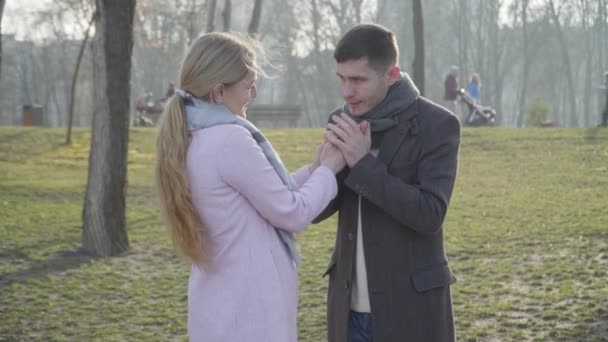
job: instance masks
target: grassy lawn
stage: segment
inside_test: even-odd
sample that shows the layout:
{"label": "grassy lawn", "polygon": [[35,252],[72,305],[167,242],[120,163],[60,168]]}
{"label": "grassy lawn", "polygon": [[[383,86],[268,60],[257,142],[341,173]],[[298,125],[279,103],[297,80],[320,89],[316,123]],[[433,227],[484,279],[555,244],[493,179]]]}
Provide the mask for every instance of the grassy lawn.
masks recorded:
{"label": "grassy lawn", "polygon": [[[458,341],[608,341],[608,130],[556,129],[464,129],[460,170],[445,228],[448,257],[459,281],[452,287]],[[130,135],[128,206],[128,226],[131,251],[125,256],[93,260],[80,251],[82,205],[87,174],[89,130],[75,130],[74,146],[63,146],[64,130],[0,127],[0,341],[186,341],[186,291],[188,267],[175,257],[165,228],[161,225],[153,183],[154,129],[134,129]],[[298,241],[304,260],[300,275],[299,341],[315,342],[325,341],[325,303],[326,279],[320,276],[329,258],[335,232],[335,220],[331,219],[300,234]],[[322,130],[293,129],[265,131],[290,170],[309,162]]]}

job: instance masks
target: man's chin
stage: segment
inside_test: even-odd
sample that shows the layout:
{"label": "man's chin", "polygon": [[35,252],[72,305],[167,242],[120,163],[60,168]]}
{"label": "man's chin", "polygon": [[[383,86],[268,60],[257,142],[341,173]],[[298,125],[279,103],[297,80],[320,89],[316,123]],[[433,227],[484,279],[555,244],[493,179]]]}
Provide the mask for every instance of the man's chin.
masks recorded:
{"label": "man's chin", "polygon": [[354,108],[349,105],[350,112],[352,116],[361,116],[365,114],[366,112],[364,108],[360,107],[359,106]]}

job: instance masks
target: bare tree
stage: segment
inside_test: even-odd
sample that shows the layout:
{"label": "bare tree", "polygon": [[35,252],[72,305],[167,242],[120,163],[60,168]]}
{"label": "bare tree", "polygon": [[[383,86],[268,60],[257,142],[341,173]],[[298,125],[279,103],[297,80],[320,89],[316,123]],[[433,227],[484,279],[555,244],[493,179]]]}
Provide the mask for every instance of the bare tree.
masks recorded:
{"label": "bare tree", "polygon": [[469,0],[458,0],[458,32],[457,30],[458,37],[458,64],[460,69],[459,74],[460,84],[464,83],[462,82],[469,73],[468,65],[469,43],[470,32],[469,9]]}
{"label": "bare tree", "polygon": [[231,0],[225,0],[224,8],[222,12],[223,24],[223,30],[226,32],[230,31],[231,21],[232,4]]}
{"label": "bare tree", "polygon": [[569,112],[570,124],[573,126],[577,124],[576,101],[576,95],[572,70],[568,48],[558,13],[555,8],[554,0],[549,0],[548,3],[550,15],[554,23],[556,32],[561,50],[562,57],[565,69],[568,89],[569,93],[567,97],[569,100]]}
{"label": "bare tree", "polygon": [[530,55],[528,29],[528,10],[529,0],[522,0],[521,7],[522,40],[522,49],[523,53],[522,70],[521,92],[519,98],[519,105],[517,121],[517,126],[522,127],[524,123],[525,113],[525,107],[528,90],[528,86],[530,63]]}
{"label": "bare tree", "polygon": [[353,24],[362,22],[362,12],[363,0],[339,0],[337,5],[333,0],[324,0],[321,4],[329,8],[335,19],[338,25],[339,29],[338,35],[341,35],[349,29]]}
{"label": "bare tree", "polygon": [[2,34],[1,30],[2,24],[2,17],[5,4],[5,0],[0,0],[0,81],[1,79],[2,73],[1,75],[2,63],[2,42],[1,38]]}
{"label": "bare tree", "polygon": [[413,0],[414,31],[415,43],[415,55],[413,64],[414,76],[414,81],[420,91],[421,95],[424,95],[425,91],[425,59],[424,36],[424,27],[422,3],[421,0]]}
{"label": "bare tree", "polygon": [[[517,59],[516,57],[519,53],[518,49],[510,48],[510,42],[514,39],[513,35],[509,36],[507,31],[499,29],[499,19],[501,10],[504,3],[502,0],[493,0],[491,12],[492,21],[489,36],[490,63],[492,84],[491,92],[493,95],[493,103],[497,112],[497,120],[498,124],[502,124],[504,119],[504,114],[502,101],[506,80],[506,76],[515,65]],[[516,22],[516,16],[512,19]],[[510,53],[512,56],[507,55]]]}
{"label": "bare tree", "polygon": [[352,5],[354,10],[354,17],[356,21],[354,22],[358,23],[361,23],[362,19],[362,10],[363,0],[351,0]]}
{"label": "bare tree", "polygon": [[255,0],[254,8],[253,11],[248,29],[248,33],[252,36],[255,37],[257,34],[259,30],[261,14],[263,1],[261,0]]}
{"label": "bare tree", "polygon": [[[178,27],[182,26],[186,32],[187,36],[187,44],[190,45],[198,33],[199,29],[197,24],[199,16],[201,15],[199,7],[198,2],[197,0],[185,0],[184,3],[180,2],[176,2],[175,14],[182,17],[183,19],[174,20],[174,25]],[[149,5],[148,3],[140,2],[141,7]],[[211,19],[214,20],[214,17]]]}
{"label": "bare tree", "polygon": [[127,184],[127,164],[130,92],[131,58],[133,43],[133,24],[136,0],[97,0],[95,4],[100,17],[97,21],[94,45],[95,65],[95,101],[90,150],[88,179],[83,212],[83,231],[82,240],[84,248],[93,255],[100,256],[118,255],[126,251],[129,245],[126,227],[126,219],[125,196]]}
{"label": "bare tree", "polygon": [[[599,75],[608,67],[608,23],[606,17],[607,0],[552,0],[558,19],[554,20],[547,0],[434,0],[420,1],[424,6],[423,36],[416,33],[416,15],[402,15],[414,9],[414,1],[388,0],[278,0],[254,1],[216,0],[213,20],[208,20],[212,0],[139,0],[134,27],[133,67],[131,93],[140,95],[151,93],[159,99],[167,85],[175,76],[183,48],[212,21],[216,30],[248,30],[254,20],[256,39],[264,40],[274,64],[288,67],[287,82],[274,78],[262,87],[259,101],[287,101],[301,106],[304,114],[301,123],[313,126],[325,125],[326,113],[341,103],[334,75],[333,48],[341,34],[359,21],[375,21],[396,32],[401,51],[399,64],[420,84],[416,66],[424,57],[424,94],[436,101],[442,96],[442,81],[447,65],[458,64],[463,83],[472,71],[480,72],[483,81],[482,102],[495,107],[503,123],[525,125],[528,106],[533,103],[551,107],[551,114],[565,125],[590,124],[596,111]],[[85,0],[57,0],[30,16],[35,22],[23,21],[29,35],[24,42],[5,38],[2,59],[2,108],[16,108],[20,102],[39,101],[45,108],[45,118],[56,124],[64,125],[70,112],[71,84],[76,84],[73,108],[73,125],[87,124],[90,113],[83,109],[90,101],[92,81],[88,43],[76,82],[72,80],[80,45],[92,11],[72,13],[69,5],[79,6]],[[63,24],[76,16],[80,34],[67,33]],[[563,49],[565,42],[571,65],[569,81]],[[262,15],[262,4],[281,16]],[[422,36],[424,40],[424,55],[420,49],[413,49]],[[572,103],[580,107],[579,116],[572,112]],[[28,42],[41,37],[42,41],[29,47]],[[560,42],[557,25],[561,28],[564,43]]]}
{"label": "bare tree", "polygon": [[66,144],[69,145],[71,144],[71,135],[74,113],[74,106],[76,91],[76,85],[81,64],[85,49],[89,40],[90,30],[95,21],[97,13],[94,13],[91,17],[83,39],[81,43],[75,67],[72,78],[70,94],[70,101],[69,105],[68,116],[66,140]]}
{"label": "bare tree", "polygon": [[598,0],[598,17],[596,23],[598,34],[598,39],[599,51],[598,56],[600,69],[604,70],[608,69],[608,24],[607,20],[608,14],[608,1],[604,0]]}
{"label": "bare tree", "polygon": [[206,32],[213,32],[215,28],[215,20],[216,10],[217,0],[209,0],[207,4],[208,4],[208,16],[207,21]]}
{"label": "bare tree", "polygon": [[577,4],[578,4],[581,15],[581,23],[584,37],[585,57],[583,96],[583,120],[585,127],[591,123],[591,102],[591,91],[592,87],[591,83],[593,58],[594,53],[593,48],[592,34],[589,23],[592,17],[590,8],[591,4],[588,0],[579,0]]}

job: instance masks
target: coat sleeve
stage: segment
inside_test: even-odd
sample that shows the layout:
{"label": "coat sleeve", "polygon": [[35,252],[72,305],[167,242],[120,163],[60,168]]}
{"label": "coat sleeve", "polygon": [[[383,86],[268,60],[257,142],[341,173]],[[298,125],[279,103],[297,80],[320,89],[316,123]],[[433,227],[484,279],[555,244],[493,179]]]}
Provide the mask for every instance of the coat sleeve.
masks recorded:
{"label": "coat sleeve", "polygon": [[296,171],[290,174],[295,183],[300,187],[307,181],[311,174],[310,170],[309,165],[305,165]]}
{"label": "coat sleeve", "polygon": [[420,158],[415,166],[409,166],[417,168],[417,178],[415,184],[408,184],[398,177],[388,173],[387,166],[369,153],[360,160],[352,169],[344,184],[360,195],[379,207],[402,225],[423,234],[432,234],[441,229],[445,217],[457,174],[460,139],[460,125],[458,119],[452,115],[446,115],[433,125],[431,136],[424,138]]}
{"label": "coat sleeve", "polygon": [[330,202],[326,208],[314,219],[313,219],[312,223],[316,224],[321,222],[330,217],[338,211],[343,194],[344,190],[344,181],[349,171],[348,167],[344,169],[336,175],[336,179],[337,187],[338,188],[336,197],[332,200]]}
{"label": "coat sleeve", "polygon": [[292,191],[282,181],[264,154],[261,148],[246,129],[236,126],[226,138],[226,142],[218,152],[227,158],[219,158],[218,170],[224,182],[228,184],[245,197],[260,214],[275,227],[291,231],[299,231],[305,228],[327,205],[335,196],[338,191],[334,174],[329,168],[321,166],[313,172],[297,191]]}

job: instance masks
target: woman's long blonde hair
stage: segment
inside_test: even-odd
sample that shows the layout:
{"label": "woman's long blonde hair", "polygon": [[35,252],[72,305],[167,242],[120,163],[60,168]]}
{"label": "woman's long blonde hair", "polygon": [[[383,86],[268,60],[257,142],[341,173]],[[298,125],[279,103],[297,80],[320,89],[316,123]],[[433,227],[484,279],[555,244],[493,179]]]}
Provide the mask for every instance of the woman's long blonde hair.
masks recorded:
{"label": "woman's long blonde hair", "polygon": [[[189,261],[201,267],[209,267],[212,261],[211,245],[208,232],[197,212],[193,202],[186,166],[186,159],[189,137],[185,111],[182,97],[176,93],[169,100],[161,116],[159,131],[157,139],[156,180],[160,198],[161,209],[169,227],[176,250]],[[250,71],[259,72],[256,62],[256,46],[253,40],[227,33],[209,33],[201,36],[192,44],[183,61],[180,71],[178,88],[200,99],[209,101],[211,89],[218,84],[230,85],[239,81]]]}

